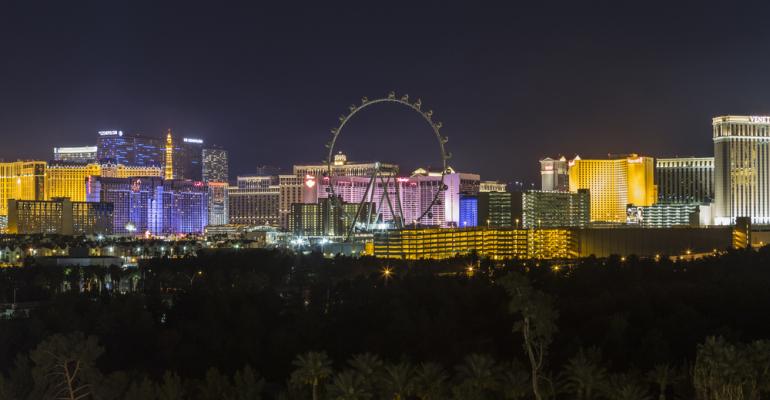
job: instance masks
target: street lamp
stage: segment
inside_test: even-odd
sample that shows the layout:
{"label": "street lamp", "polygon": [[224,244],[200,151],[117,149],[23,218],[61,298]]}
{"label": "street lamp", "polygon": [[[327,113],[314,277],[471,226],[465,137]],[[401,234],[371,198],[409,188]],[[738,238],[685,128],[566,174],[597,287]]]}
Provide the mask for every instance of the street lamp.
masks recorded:
{"label": "street lamp", "polygon": [[390,278],[392,277],[393,273],[392,268],[391,268],[387,266],[381,270],[381,274],[385,282],[386,287]]}

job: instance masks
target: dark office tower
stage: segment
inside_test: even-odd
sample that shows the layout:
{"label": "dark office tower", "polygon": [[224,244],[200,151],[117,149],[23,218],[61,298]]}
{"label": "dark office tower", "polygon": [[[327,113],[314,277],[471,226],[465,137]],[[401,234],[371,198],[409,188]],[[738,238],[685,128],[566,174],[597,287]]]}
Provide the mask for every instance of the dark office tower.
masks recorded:
{"label": "dark office tower", "polygon": [[133,134],[132,136],[134,143],[134,155],[133,164],[127,164],[133,166],[156,167],[160,167],[164,165],[164,154],[165,150],[164,145],[165,144],[163,139],[159,137],[151,137],[137,134]]}
{"label": "dark office tower", "polygon": [[175,179],[189,179],[195,181],[201,181],[203,168],[202,164],[203,140],[194,138],[184,138],[179,142],[175,141],[175,147],[173,155],[173,171]]}
{"label": "dark office tower", "polygon": [[687,158],[676,158],[656,159],[655,177],[658,193],[658,201],[672,203],[710,203],[714,197],[714,157],[689,157]]}
{"label": "dark office tower", "polygon": [[208,182],[228,182],[229,177],[228,158],[228,154],[226,150],[218,147],[208,147],[203,149],[202,155],[203,181]]}
{"label": "dark office tower", "polygon": [[97,146],[97,160],[102,161],[109,161],[117,164],[128,165],[130,155],[133,151],[133,141],[128,137],[123,135],[123,131],[113,130],[98,131]]}
{"label": "dark office tower", "polygon": [[110,162],[121,165],[132,166],[159,167],[163,165],[164,148],[162,139],[136,134],[124,134],[123,131],[111,130],[98,132],[96,157],[99,162]]}
{"label": "dark office tower", "polygon": [[282,171],[280,167],[275,166],[263,165],[259,165],[256,169],[255,175],[260,176],[276,176],[281,175]]}
{"label": "dark office tower", "polygon": [[478,226],[495,227],[513,227],[517,228],[521,227],[522,219],[522,192],[479,192],[477,198],[477,216]]}

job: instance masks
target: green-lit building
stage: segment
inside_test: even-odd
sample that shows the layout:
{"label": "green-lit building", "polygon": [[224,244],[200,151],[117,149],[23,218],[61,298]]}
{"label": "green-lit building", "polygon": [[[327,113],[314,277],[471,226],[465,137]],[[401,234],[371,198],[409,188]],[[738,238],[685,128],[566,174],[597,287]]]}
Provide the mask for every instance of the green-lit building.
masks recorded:
{"label": "green-lit building", "polygon": [[580,189],[576,192],[542,191],[528,191],[523,194],[523,214],[522,223],[524,228],[552,228],[575,227],[586,227],[590,221],[590,197],[588,189]]}

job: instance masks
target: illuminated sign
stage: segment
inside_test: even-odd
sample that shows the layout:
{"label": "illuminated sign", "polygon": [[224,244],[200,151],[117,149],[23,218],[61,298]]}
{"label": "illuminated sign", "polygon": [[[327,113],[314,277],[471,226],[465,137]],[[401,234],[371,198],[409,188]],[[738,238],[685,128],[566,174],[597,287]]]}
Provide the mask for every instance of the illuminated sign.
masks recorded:
{"label": "illuminated sign", "polygon": [[203,144],[203,140],[202,139],[190,138],[183,138],[183,141],[187,143]]}
{"label": "illuminated sign", "polygon": [[137,179],[132,183],[131,187],[131,191],[135,193],[139,192],[141,190],[141,186],[142,182],[141,179]]}
{"label": "illuminated sign", "polygon": [[100,131],[98,132],[100,136],[122,136],[123,134],[123,132],[122,131],[112,130],[106,130],[104,131]]}
{"label": "illuminated sign", "polygon": [[87,153],[92,153],[97,151],[97,146],[86,146],[82,147],[54,147],[54,153],[61,154]]}
{"label": "illuminated sign", "polygon": [[755,123],[770,123],[770,116],[750,116],[749,118],[750,122]]}
{"label": "illuminated sign", "polygon": [[645,157],[640,157],[636,158],[630,158],[626,161],[629,163],[634,163],[634,164],[638,163],[642,163],[644,158]]}
{"label": "illuminated sign", "polygon": [[313,188],[315,185],[316,184],[315,177],[308,175],[307,174],[305,181],[305,185],[309,188]]}

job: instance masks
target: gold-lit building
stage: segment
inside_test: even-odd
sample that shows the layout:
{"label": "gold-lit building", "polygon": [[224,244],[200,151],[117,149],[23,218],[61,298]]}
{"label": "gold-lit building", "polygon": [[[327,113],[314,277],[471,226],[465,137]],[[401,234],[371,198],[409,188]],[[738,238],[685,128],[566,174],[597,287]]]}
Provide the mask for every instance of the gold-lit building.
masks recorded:
{"label": "gold-lit building", "polygon": [[99,176],[120,178],[135,177],[160,177],[162,172],[160,167],[129,166],[110,164],[52,164],[48,165],[45,177],[45,200],[57,198],[68,198],[75,202],[81,202],[86,200],[86,188],[89,177]]}
{"label": "gold-lit building", "polygon": [[42,161],[17,161],[15,162],[0,162],[0,215],[4,216],[8,214],[8,199],[27,200],[43,200],[45,197],[45,180],[46,162]]}
{"label": "gold-lit building", "polygon": [[374,234],[374,256],[382,258],[393,258],[414,260],[421,259],[443,259],[475,253],[481,257],[488,257],[494,260],[536,258],[540,259],[569,258],[574,257],[573,231],[566,229],[546,229],[532,230],[505,228],[494,228],[475,227],[471,228],[456,228],[442,229],[434,228],[393,230]]}
{"label": "gold-lit building", "polygon": [[167,133],[165,151],[164,178],[168,180],[174,178],[173,161],[173,146],[172,133],[170,128]]}
{"label": "gold-lit building", "polygon": [[90,235],[103,234],[108,235],[113,233],[113,204],[102,202],[73,202],[65,198],[57,198],[49,201],[39,200],[9,200],[8,205],[8,234],[41,234]]}
{"label": "gold-lit building", "polygon": [[652,205],[656,202],[657,196],[654,180],[654,158],[632,154],[626,157],[603,160],[583,160],[579,156],[569,162],[569,190],[576,193],[578,189],[588,189],[590,193],[590,218],[592,222],[608,222],[621,223],[626,221],[626,209],[629,204],[643,207]]}

